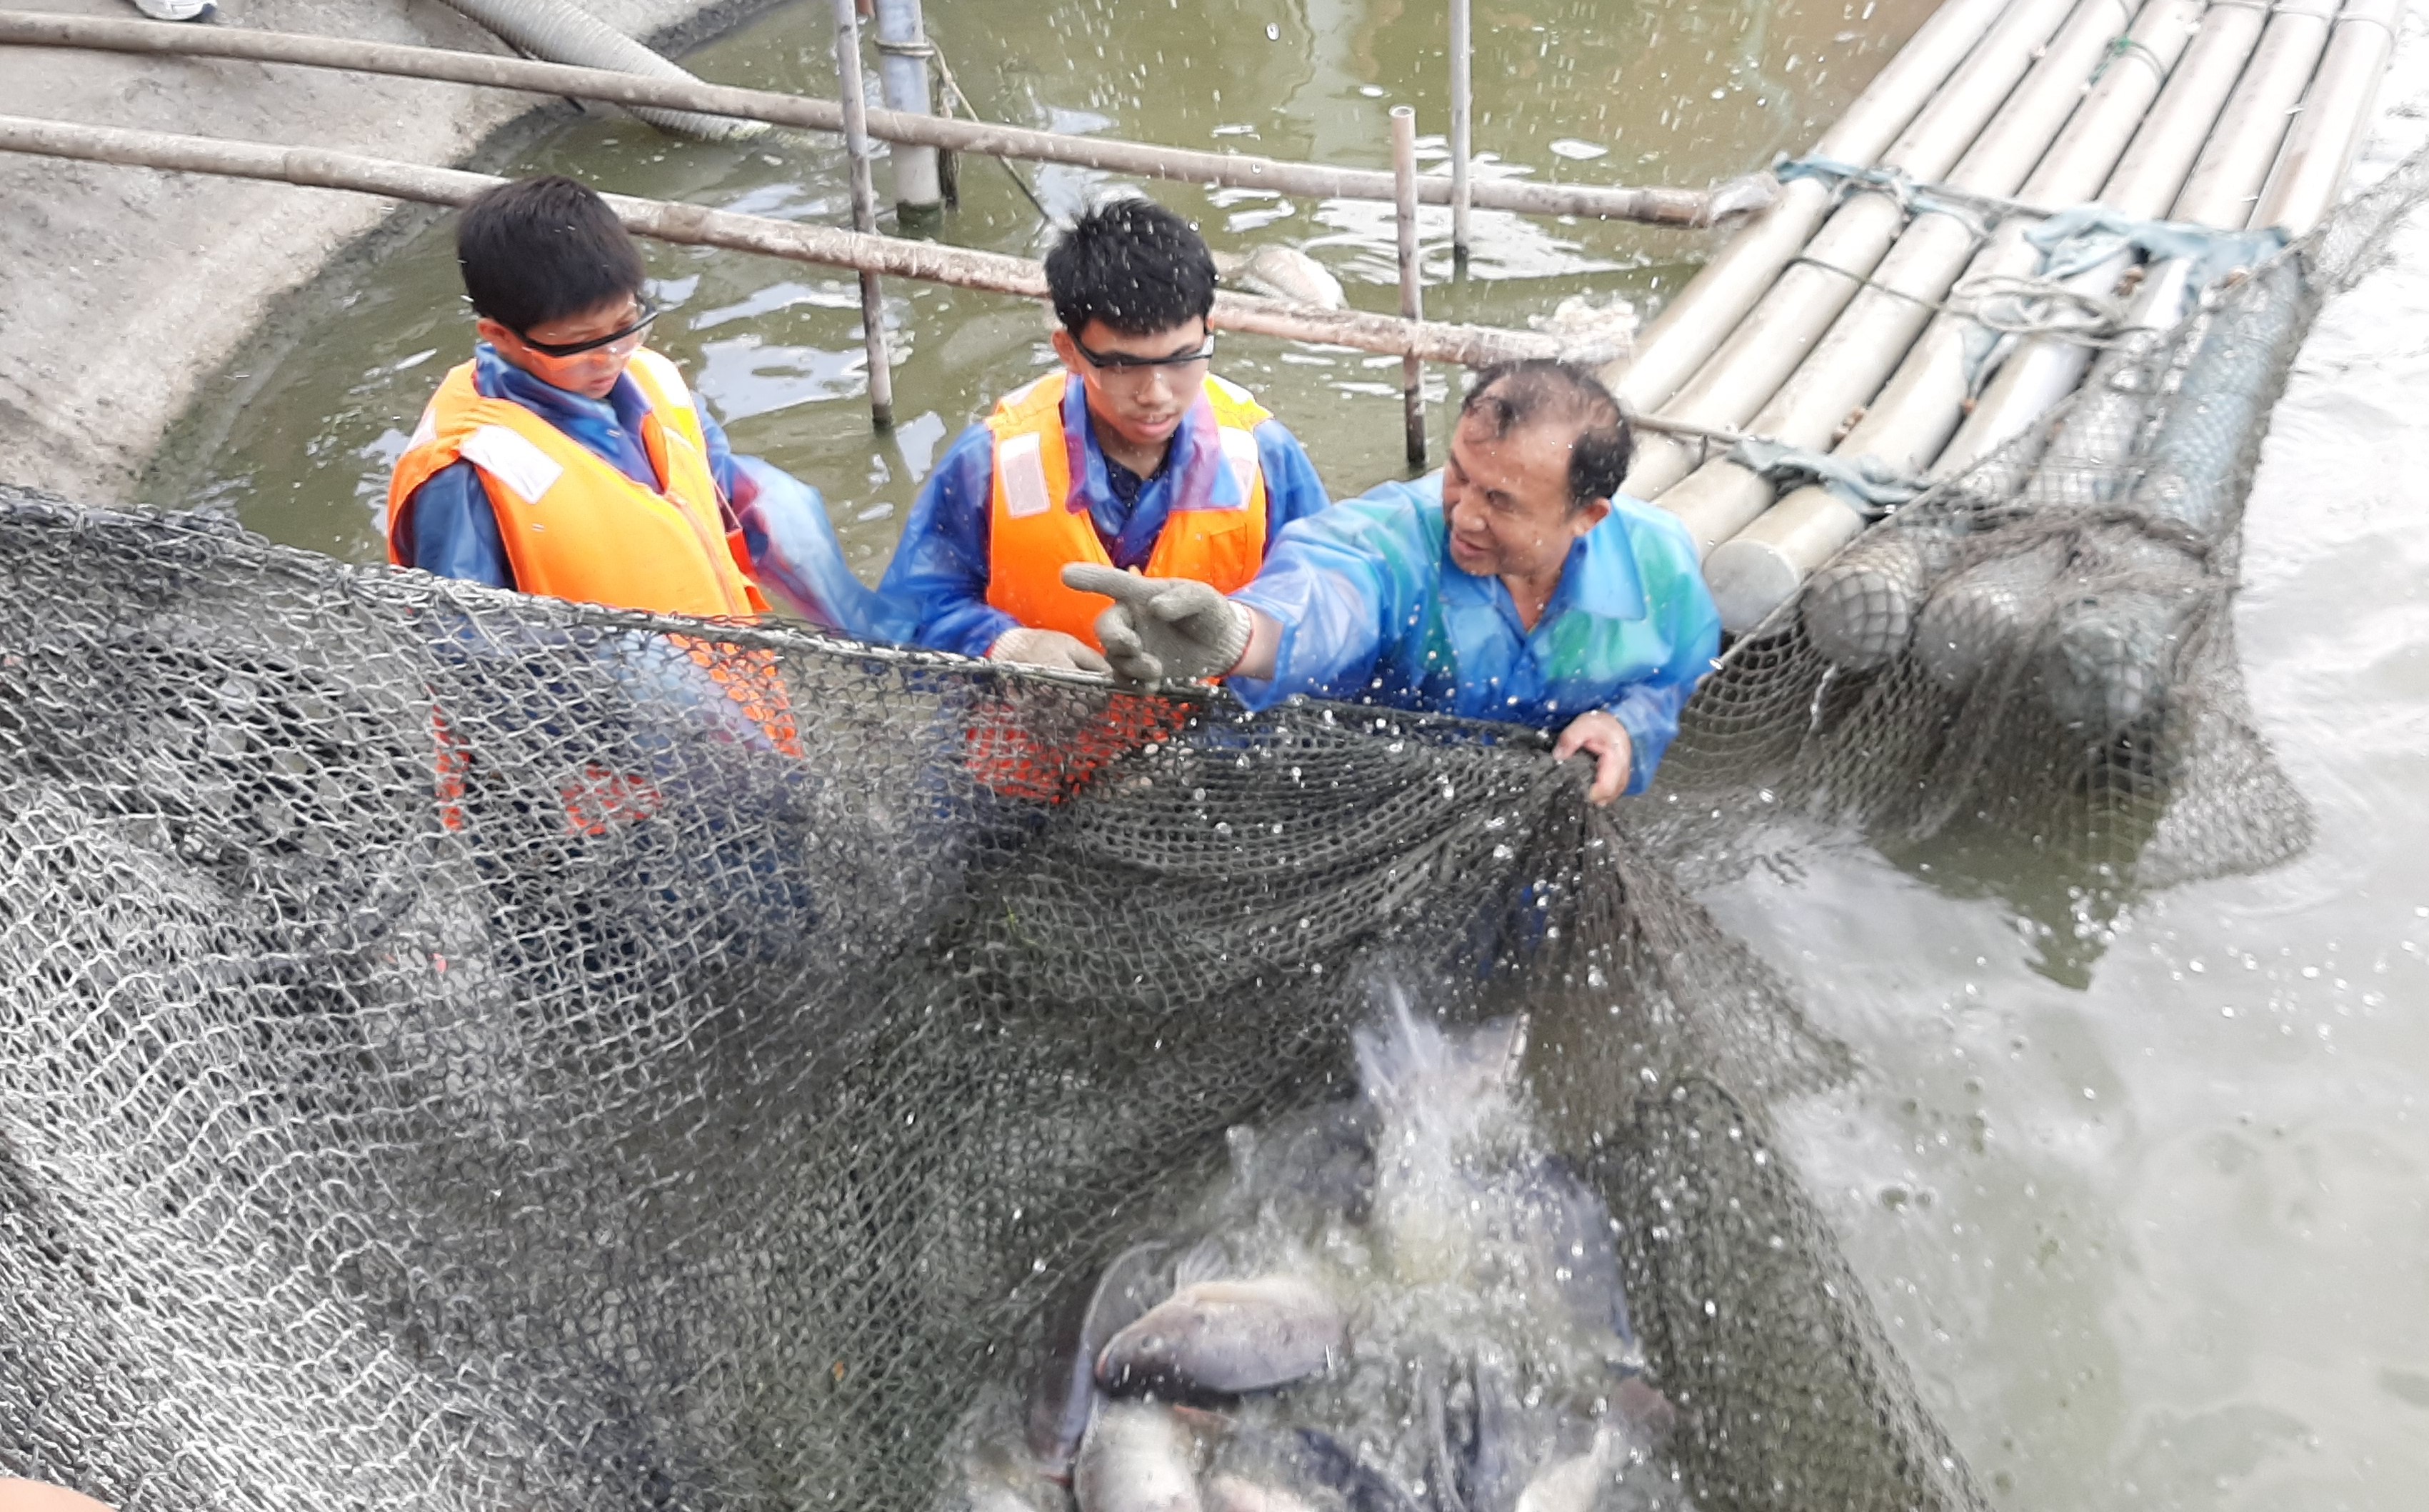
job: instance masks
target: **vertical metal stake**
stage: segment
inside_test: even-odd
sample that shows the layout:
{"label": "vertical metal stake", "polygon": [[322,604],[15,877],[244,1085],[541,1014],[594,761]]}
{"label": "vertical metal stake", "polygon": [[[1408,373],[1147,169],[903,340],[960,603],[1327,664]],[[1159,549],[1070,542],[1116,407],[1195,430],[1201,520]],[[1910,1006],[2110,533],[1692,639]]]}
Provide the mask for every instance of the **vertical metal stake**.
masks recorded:
{"label": "vertical metal stake", "polygon": [[[1400,105],[1390,111],[1395,180],[1400,312],[1406,320],[1423,319],[1417,219],[1414,108]],[[1422,360],[1412,356],[1403,358],[1404,407],[1408,459],[1413,467],[1423,467],[1428,457],[1422,382]]]}
{"label": "vertical metal stake", "polygon": [[[833,0],[836,32],[835,45],[847,151],[850,160],[854,229],[873,233],[876,221],[855,0]],[[868,360],[869,395],[873,424],[884,430],[893,424],[890,364],[884,334],[881,280],[875,273],[859,274]]]}
{"label": "vertical metal stake", "polygon": [[1470,254],[1470,186],[1472,81],[1471,0],[1449,0],[1450,30],[1449,53],[1451,122],[1449,134],[1454,259],[1462,268]]}
{"label": "vertical metal stake", "polygon": [[[929,61],[934,53],[925,36],[920,0],[875,0],[875,34],[883,94],[888,108],[899,112],[922,115],[932,114]],[[942,197],[937,148],[896,143],[889,149],[898,208],[915,218],[939,209]]]}

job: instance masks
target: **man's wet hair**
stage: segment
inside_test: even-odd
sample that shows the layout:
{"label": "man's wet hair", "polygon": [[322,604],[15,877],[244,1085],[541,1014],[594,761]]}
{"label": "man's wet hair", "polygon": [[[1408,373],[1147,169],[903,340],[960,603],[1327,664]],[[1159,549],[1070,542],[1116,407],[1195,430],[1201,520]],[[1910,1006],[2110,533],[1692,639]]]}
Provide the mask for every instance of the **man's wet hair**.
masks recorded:
{"label": "man's wet hair", "polygon": [[1214,299],[1215,271],[1211,254],[1198,233],[1182,217],[1151,200],[1120,197],[1101,204],[1079,218],[1048,254],[1044,265],[1056,316],[1075,338],[1094,320],[1125,336],[1149,336],[1208,316]]}
{"label": "man's wet hair", "polygon": [[638,246],[597,193],[569,176],[546,175],[509,182],[483,192],[464,208],[456,231],[457,258],[465,288],[475,311],[519,334],[641,292],[648,276]]}
{"label": "man's wet hair", "polygon": [[1632,435],[1618,402],[1593,373],[1579,364],[1546,357],[1494,365],[1480,373],[1462,401],[1460,419],[1480,418],[1495,440],[1538,424],[1555,424],[1574,431],[1568,468],[1569,507],[1574,511],[1618,493],[1628,471],[1633,450]]}

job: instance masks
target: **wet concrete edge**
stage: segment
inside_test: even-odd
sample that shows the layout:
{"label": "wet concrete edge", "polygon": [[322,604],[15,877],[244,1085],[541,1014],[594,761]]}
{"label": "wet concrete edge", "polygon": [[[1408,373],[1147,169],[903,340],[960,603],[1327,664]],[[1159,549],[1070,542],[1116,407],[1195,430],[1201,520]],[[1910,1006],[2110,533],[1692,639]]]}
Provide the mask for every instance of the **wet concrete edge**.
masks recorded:
{"label": "wet concrete edge", "polygon": [[[446,211],[358,194],[0,154],[0,477],[92,502],[181,502],[170,490],[240,412],[257,380],[237,375],[235,361],[298,341],[357,273]],[[501,91],[242,63],[0,47],[0,98],[24,116],[331,148],[438,165],[476,167],[504,160],[573,116],[573,106]],[[436,0],[222,0],[222,24],[495,52],[503,45]],[[777,0],[583,0],[601,18],[675,53],[771,9]],[[118,18],[137,16],[127,0],[12,0],[25,8]]]}

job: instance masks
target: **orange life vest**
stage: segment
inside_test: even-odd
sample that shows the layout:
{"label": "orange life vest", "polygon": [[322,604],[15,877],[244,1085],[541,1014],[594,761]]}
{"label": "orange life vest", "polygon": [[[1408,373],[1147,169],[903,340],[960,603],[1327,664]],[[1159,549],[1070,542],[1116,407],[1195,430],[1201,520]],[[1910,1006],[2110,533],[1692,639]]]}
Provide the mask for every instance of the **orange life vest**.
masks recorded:
{"label": "orange life vest", "polygon": [[729,533],[697,409],[679,373],[669,359],[645,348],[636,351],[626,370],[650,406],[639,429],[661,488],[648,489],[521,405],[480,395],[469,361],[447,374],[393,471],[388,492],[389,560],[402,565],[406,500],[432,475],[459,459],[471,461],[482,478],[520,591],[637,610],[701,617],[747,616],[766,612],[767,603],[746,575],[738,532]]}
{"label": "orange life vest", "polygon": [[[429,478],[459,459],[472,462],[483,481],[519,591],[621,608],[694,617],[750,617],[767,612],[767,602],[743,571],[749,557],[738,530],[728,531],[697,407],[673,363],[647,348],[636,350],[626,369],[649,406],[639,431],[661,490],[648,489],[521,405],[479,394],[471,361],[451,370],[427,406],[391,476],[388,494],[389,560],[402,566],[406,501]],[[682,635],[669,636],[783,753],[798,756],[801,745],[773,656]],[[646,819],[657,806],[645,777],[591,768],[562,789],[570,828],[596,834],[611,820]],[[437,792],[442,824],[459,829],[471,751],[435,710]]]}
{"label": "orange life vest", "polygon": [[[1094,622],[1112,600],[1068,589],[1060,580],[1061,568],[1075,561],[1112,565],[1086,507],[1073,506],[1071,472],[1062,413],[1069,374],[1058,371],[1001,400],[986,422],[994,437],[988,603],[1028,626],[1062,631],[1098,648]],[[1245,501],[1239,507],[1178,509],[1169,514],[1145,570],[1148,575],[1198,579],[1228,593],[1248,584],[1263,563],[1266,541],[1267,496],[1253,431],[1271,415],[1243,390],[1211,374],[1204,381],[1222,452]]]}

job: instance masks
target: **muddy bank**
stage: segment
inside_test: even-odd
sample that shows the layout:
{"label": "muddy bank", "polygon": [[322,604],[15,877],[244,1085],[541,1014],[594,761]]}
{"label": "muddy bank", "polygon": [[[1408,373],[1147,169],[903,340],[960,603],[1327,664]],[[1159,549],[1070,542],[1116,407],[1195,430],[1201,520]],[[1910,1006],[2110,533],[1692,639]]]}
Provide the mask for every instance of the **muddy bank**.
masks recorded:
{"label": "muddy bank", "polygon": [[[163,434],[206,381],[245,382],[225,370],[229,358],[287,295],[339,257],[374,257],[389,240],[433,213],[364,195],[8,155],[0,157],[0,476],[95,501],[126,500]],[[0,97],[9,114],[304,145],[449,165],[504,152],[574,108],[507,91],[232,61],[146,58],[50,49],[0,48]],[[436,0],[222,0],[221,25],[420,44],[503,52],[498,42]],[[584,0],[603,19],[668,51],[702,39],[772,0]],[[125,0],[11,0],[25,8],[114,17],[136,15]]]}

